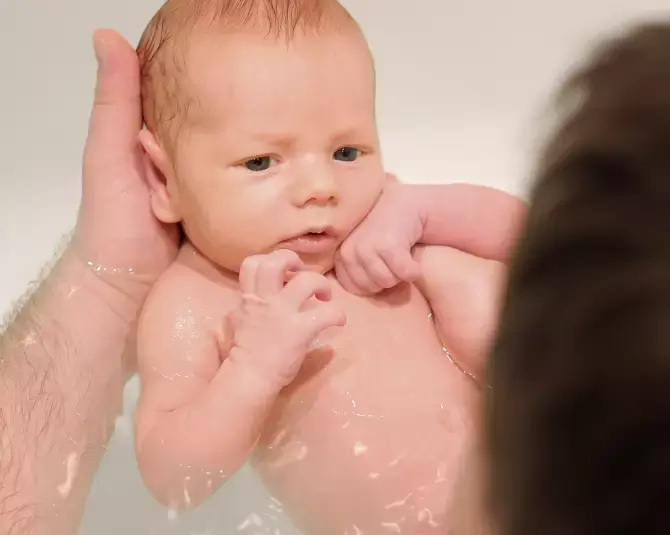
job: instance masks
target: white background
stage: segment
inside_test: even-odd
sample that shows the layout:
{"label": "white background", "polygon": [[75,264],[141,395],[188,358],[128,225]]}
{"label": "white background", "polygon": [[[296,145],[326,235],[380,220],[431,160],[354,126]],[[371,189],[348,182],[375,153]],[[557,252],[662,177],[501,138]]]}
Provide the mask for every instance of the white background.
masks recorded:
{"label": "white background", "polygon": [[[535,2],[531,0],[361,0],[344,2],[366,31],[377,65],[379,120],[387,168],[407,181],[426,182],[468,181],[496,186],[523,195],[537,142],[546,129],[548,95],[593,38],[636,19],[670,15],[667,0],[568,0]],[[96,27],[113,27],[135,44],[147,22],[161,3],[157,0],[1,0],[0,5],[0,261],[0,312],[9,309],[51,254],[60,236],[73,225],[79,197],[80,163],[94,83],[95,65],[89,39]],[[268,501],[247,471],[195,514],[174,520],[150,498],[141,485],[132,452],[129,419],[121,419],[91,496],[82,531],[84,535],[215,534],[237,533],[236,526],[254,511],[262,518]],[[136,382],[128,385],[126,413],[130,415],[136,398]]]}

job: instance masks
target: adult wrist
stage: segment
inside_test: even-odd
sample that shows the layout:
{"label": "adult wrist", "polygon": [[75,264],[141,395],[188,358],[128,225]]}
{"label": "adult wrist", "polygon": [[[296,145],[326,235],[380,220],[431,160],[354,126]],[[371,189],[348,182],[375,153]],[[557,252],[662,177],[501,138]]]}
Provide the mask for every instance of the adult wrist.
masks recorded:
{"label": "adult wrist", "polygon": [[71,279],[90,292],[92,297],[117,311],[120,317],[134,322],[157,277],[139,272],[130,267],[124,266],[115,266],[99,264],[94,258],[88,256],[75,237],[62,256],[60,263],[62,268],[59,275],[64,275],[66,279]]}
{"label": "adult wrist", "polygon": [[[137,319],[148,290],[143,283],[126,278],[109,279],[107,274],[84,261],[70,245],[63,253],[36,290],[24,305],[16,319],[5,334],[6,342],[29,346],[36,340],[45,345],[46,352],[55,359],[54,363],[57,368],[81,367],[95,371],[92,376],[108,381],[111,376],[125,377],[134,371],[134,343]],[[65,362],[76,357],[77,363]]]}

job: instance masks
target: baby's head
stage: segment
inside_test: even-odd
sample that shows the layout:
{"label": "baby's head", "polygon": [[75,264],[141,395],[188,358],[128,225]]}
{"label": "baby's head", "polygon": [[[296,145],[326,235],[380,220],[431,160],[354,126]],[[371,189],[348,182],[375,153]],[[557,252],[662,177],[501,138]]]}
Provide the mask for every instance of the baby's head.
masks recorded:
{"label": "baby's head", "polygon": [[307,265],[322,272],[331,269],[335,249],[372,208],[385,182],[375,118],[375,78],[371,55],[359,27],[337,0],[168,0],[148,26],[138,48],[142,69],[142,96],[146,128],[141,135],[152,192],[152,207],[157,217],[166,224],[180,222],[193,245],[222,268],[237,271],[245,257],[282,248],[294,248]]}

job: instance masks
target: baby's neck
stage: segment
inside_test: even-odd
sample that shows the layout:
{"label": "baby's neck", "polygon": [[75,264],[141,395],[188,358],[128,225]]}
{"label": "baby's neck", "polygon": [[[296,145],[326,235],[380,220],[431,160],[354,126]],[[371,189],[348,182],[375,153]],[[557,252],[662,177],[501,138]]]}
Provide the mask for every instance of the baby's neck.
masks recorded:
{"label": "baby's neck", "polygon": [[[224,268],[217,264],[207,257],[187,239],[185,239],[180,250],[177,261],[183,266],[219,284],[235,289],[239,288],[239,273]],[[335,271],[332,269],[323,274],[328,278],[335,278]]]}
{"label": "baby's neck", "polygon": [[233,288],[238,288],[239,274],[233,271],[224,268],[214,262],[205,255],[186,238],[181,246],[177,261],[183,266],[221,285]]}

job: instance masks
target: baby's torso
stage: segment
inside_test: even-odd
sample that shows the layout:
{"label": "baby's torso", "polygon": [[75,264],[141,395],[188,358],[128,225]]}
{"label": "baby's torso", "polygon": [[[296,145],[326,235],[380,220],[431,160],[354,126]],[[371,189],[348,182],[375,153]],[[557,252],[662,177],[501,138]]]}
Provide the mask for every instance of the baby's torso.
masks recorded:
{"label": "baby's torso", "polygon": [[473,434],[472,418],[479,395],[473,383],[452,364],[442,350],[428,304],[415,286],[405,285],[374,299],[360,298],[346,293],[330,275],[334,297],[347,311],[347,326],[326,333],[315,343],[295,381],[283,391],[268,419],[252,461],[272,494],[298,527],[308,535],[380,534],[395,533],[414,535],[449,532],[450,508],[457,475],[465,449]]}
{"label": "baby's torso", "polygon": [[267,425],[254,460],[270,489],[285,506],[297,524],[311,534],[370,534],[399,533],[412,535],[448,532],[447,511],[464,447],[472,434],[471,416],[478,398],[474,385],[445,357],[434,326],[429,306],[415,287],[407,285],[374,300],[363,299],[347,294],[334,282],[334,298],[345,305],[348,325],[318,340],[317,347],[307,358],[298,378],[282,395]]}

